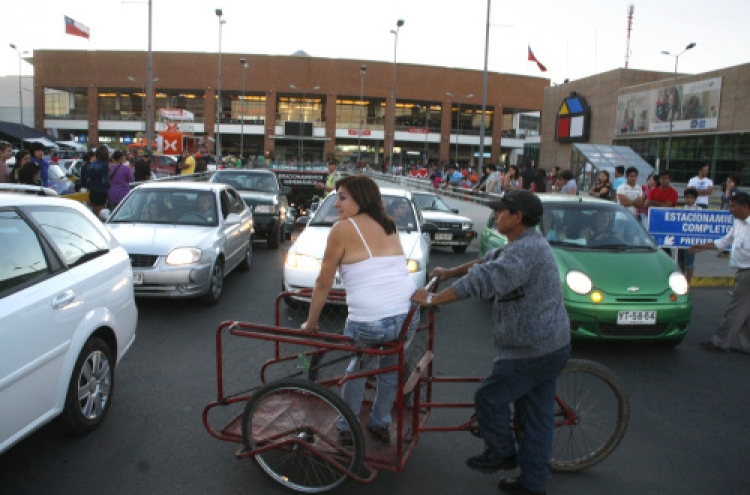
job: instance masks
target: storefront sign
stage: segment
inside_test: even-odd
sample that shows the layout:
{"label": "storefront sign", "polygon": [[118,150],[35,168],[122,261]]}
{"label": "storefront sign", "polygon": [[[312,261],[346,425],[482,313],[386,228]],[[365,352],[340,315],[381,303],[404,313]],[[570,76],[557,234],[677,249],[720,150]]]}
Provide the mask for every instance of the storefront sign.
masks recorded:
{"label": "storefront sign", "polygon": [[349,128],[348,131],[348,135],[353,136],[361,135],[364,136],[370,136],[371,134],[371,130],[369,129],[360,129],[362,130]]}
{"label": "storefront sign", "polygon": [[428,129],[425,127],[409,127],[408,130],[409,133],[426,134],[428,133]]}
{"label": "storefront sign", "polygon": [[677,208],[649,208],[649,231],[659,246],[679,248],[686,249],[694,245],[715,241],[725,236],[730,230],[734,221],[733,215],[727,211],[702,209],[698,210],[689,210]]}

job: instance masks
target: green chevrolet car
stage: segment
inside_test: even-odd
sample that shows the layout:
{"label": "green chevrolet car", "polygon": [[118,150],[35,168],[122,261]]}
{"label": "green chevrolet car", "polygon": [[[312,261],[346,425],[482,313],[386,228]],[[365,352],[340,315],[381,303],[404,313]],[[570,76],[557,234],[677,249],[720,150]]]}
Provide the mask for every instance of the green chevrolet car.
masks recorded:
{"label": "green chevrolet car", "polygon": [[[671,257],[659,248],[648,233],[629,211],[618,204],[601,199],[557,194],[538,194],[544,206],[544,215],[539,228],[547,239],[557,260],[566,308],[570,318],[572,335],[580,339],[615,340],[651,340],[670,347],[678,345],[689,330],[692,309],[687,281]],[[481,255],[506,244],[506,238],[498,232],[490,214],[483,232],[481,243]]]}

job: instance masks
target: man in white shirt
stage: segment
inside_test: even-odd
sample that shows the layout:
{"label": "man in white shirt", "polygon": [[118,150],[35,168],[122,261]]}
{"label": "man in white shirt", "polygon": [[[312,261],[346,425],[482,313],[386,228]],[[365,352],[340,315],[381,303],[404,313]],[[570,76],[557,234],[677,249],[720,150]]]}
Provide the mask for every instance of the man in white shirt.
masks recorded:
{"label": "man in white shirt", "polygon": [[710,249],[716,249],[723,250],[731,245],[732,249],[729,266],[737,269],[734,286],[731,294],[731,298],[722,322],[712,336],[711,340],[701,342],[701,346],[710,350],[728,350],[737,336],[739,343],[739,347],[731,349],[750,355],[750,218],[750,194],[743,192],[736,192],[729,200],[729,210],[735,218],[733,226],[726,236],[716,241],[693,246],[689,250],[690,254]]}
{"label": "man in white shirt", "polygon": [[699,195],[695,204],[704,209],[708,208],[710,194],[712,194],[714,185],[712,180],[708,177],[709,169],[709,165],[707,162],[699,168],[698,175],[690,179],[687,186],[688,188],[692,187],[698,190]]}
{"label": "man in white shirt", "polygon": [[626,171],[626,182],[620,185],[616,190],[617,200],[620,204],[628,209],[634,216],[639,217],[639,213],[643,203],[643,189],[637,184],[638,170],[634,167],[629,167]]}

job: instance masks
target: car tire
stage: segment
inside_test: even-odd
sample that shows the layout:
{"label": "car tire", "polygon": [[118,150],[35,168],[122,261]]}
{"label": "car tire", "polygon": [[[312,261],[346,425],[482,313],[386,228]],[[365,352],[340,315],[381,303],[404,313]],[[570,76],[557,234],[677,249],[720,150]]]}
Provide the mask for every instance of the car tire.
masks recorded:
{"label": "car tire", "polygon": [[63,411],[59,419],[59,424],[66,433],[77,435],[84,435],[96,429],[103,421],[111,403],[115,382],[115,364],[110,347],[101,339],[97,337],[91,337],[84,346],[76,361],[68,387]]}
{"label": "car tire", "polygon": [[455,246],[452,246],[452,249],[454,253],[460,253],[458,254],[465,253],[468,247],[468,245],[459,245]]}
{"label": "car tire", "polygon": [[250,271],[251,267],[252,259],[252,241],[250,240],[247,247],[246,252],[242,261],[240,262],[239,267],[240,270],[245,272]]}
{"label": "car tire", "polygon": [[207,292],[203,297],[204,303],[208,305],[214,305],[218,303],[221,297],[223,290],[223,283],[224,275],[223,262],[221,259],[217,259],[211,271],[209,287]]}
{"label": "car tire", "polygon": [[283,228],[279,227],[277,230],[269,234],[267,241],[267,247],[270,249],[279,249],[281,241],[281,237],[283,234]]}

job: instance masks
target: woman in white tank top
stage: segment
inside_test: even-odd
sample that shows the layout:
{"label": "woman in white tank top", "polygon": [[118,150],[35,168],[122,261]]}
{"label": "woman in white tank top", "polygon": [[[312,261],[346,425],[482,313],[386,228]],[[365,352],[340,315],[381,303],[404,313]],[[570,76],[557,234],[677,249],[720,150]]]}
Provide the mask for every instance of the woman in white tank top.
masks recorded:
{"label": "woman in white tank top", "polygon": [[[300,328],[304,331],[317,331],[319,318],[338,269],[344,281],[349,311],[344,333],[362,345],[373,345],[394,340],[398,337],[411,304],[410,299],[416,288],[408,273],[406,260],[395,223],[386,213],[377,184],[366,175],[347,176],[336,182],[337,198],[335,204],[339,220],[332,228],[328,238],[320,273],[313,289],[308,319]],[[391,412],[398,387],[397,372],[377,375],[377,392],[366,429],[378,440],[385,443],[390,443]],[[341,395],[357,416],[360,412],[365,382],[365,378],[344,382]],[[337,423],[342,443],[351,442],[350,426],[340,417]],[[362,363],[354,356],[346,373],[358,371],[370,363]],[[398,355],[380,358],[380,367],[397,365]],[[416,311],[410,326],[409,339],[417,327],[419,319]]]}

